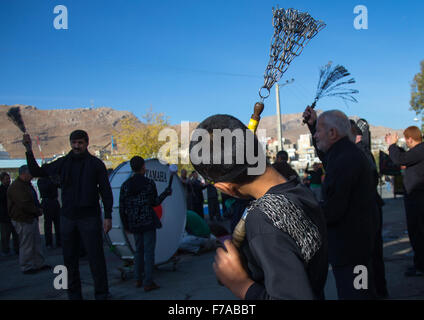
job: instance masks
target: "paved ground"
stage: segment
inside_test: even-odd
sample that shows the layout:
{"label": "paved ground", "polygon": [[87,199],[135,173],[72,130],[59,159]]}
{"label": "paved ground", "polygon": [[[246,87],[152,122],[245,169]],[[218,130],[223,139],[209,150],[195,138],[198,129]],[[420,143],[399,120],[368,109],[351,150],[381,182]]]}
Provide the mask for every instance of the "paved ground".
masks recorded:
{"label": "paved ground", "polygon": [[[153,275],[162,289],[146,293],[141,289],[135,289],[133,278],[122,280],[118,267],[122,266],[121,260],[106,248],[106,254],[111,294],[113,299],[124,299],[128,300],[139,299],[217,300],[229,300],[234,299],[233,295],[225,288],[218,285],[212,267],[214,252],[210,252],[199,255],[181,255],[175,272],[171,264],[160,266]],[[411,251],[405,225],[403,203],[401,198],[394,199],[385,193],[386,206],[384,208],[384,251],[389,294],[391,299],[424,299],[424,277],[416,278],[406,278],[403,273],[407,266],[412,264]],[[32,275],[24,275],[19,271],[17,255],[10,257],[0,257],[0,299],[67,299],[66,295],[63,291],[54,289],[53,282],[56,275],[51,271],[45,271]],[[82,258],[80,265],[84,298],[93,300],[93,284],[87,260]],[[47,262],[53,266],[63,264],[60,248],[52,250],[46,250]],[[334,279],[330,270],[326,288],[326,297],[331,300],[337,298],[334,283]]]}

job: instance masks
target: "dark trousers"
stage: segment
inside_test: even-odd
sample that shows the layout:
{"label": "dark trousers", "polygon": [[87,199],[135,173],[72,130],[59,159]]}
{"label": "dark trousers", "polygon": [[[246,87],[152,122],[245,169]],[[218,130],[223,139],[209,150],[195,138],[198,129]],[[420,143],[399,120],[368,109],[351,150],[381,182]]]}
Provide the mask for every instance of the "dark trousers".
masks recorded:
{"label": "dark trousers", "polygon": [[[57,202],[57,206],[45,205],[45,199],[42,203],[44,212],[44,222],[45,242],[46,246],[53,246],[53,236],[52,229],[54,225],[55,236],[56,240],[56,246],[61,246],[60,227],[60,207]],[[51,201],[58,201],[56,200],[48,200]]]}
{"label": "dark trousers", "polygon": [[156,239],[156,230],[154,229],[140,233],[135,233],[134,236],[136,247],[135,256],[134,254],[135,274],[136,280],[143,281],[144,286],[149,286],[153,284],[153,273],[155,256],[154,255],[155,251]]}
{"label": "dark trousers", "polygon": [[376,238],[375,245],[372,257],[372,265],[374,273],[375,287],[377,295],[383,295],[387,294],[387,287],[385,275],[385,270],[383,250],[382,227],[383,223],[382,207],[378,206],[378,225]]}
{"label": "dark trousers", "polygon": [[95,293],[95,299],[100,300],[107,299],[108,293],[108,283],[106,265],[103,247],[103,239],[102,222],[100,216],[92,217],[88,217],[76,219],[70,219],[61,215],[61,231],[64,263],[68,271],[68,294],[70,300],[79,300],[83,298],[82,295],[79,268],[80,246],[80,238],[87,252],[91,273],[94,281]]}
{"label": "dark trousers", "polygon": [[416,192],[409,195],[405,195],[404,200],[405,210],[406,214],[407,226],[410,242],[414,252],[414,264],[417,269],[424,271],[424,192]]}
{"label": "dark trousers", "polygon": [[355,288],[355,278],[362,274],[362,272],[354,274],[354,270],[357,265],[341,266],[333,266],[332,268],[336,283],[338,295],[339,300],[371,300],[376,298],[375,292],[374,277],[371,263],[366,264],[362,264],[358,263],[358,265],[362,265],[366,267],[368,272],[367,282],[368,284],[368,289],[359,289]]}
{"label": "dark trousers", "polygon": [[217,198],[211,198],[209,199],[208,200],[208,209],[210,221],[211,220],[215,219],[213,218],[221,219],[220,211],[219,202]]}
{"label": "dark trousers", "polygon": [[6,254],[10,252],[10,238],[12,235],[13,241],[13,246],[16,253],[20,252],[19,251],[19,240],[18,235],[16,231],[11,222],[0,222],[1,241],[1,245],[2,245],[1,251]]}

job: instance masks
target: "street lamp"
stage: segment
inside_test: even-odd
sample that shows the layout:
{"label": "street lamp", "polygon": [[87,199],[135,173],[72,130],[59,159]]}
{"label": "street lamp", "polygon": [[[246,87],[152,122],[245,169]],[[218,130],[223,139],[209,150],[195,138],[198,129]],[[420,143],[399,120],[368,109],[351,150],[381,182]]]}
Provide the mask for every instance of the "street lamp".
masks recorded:
{"label": "street lamp", "polygon": [[283,150],[282,145],[282,136],[281,119],[280,100],[280,87],[283,87],[294,82],[295,80],[292,78],[291,80],[287,80],[284,84],[280,85],[277,82],[276,87],[276,95],[277,115],[277,126],[278,134],[277,132],[278,144],[278,151],[279,151]]}

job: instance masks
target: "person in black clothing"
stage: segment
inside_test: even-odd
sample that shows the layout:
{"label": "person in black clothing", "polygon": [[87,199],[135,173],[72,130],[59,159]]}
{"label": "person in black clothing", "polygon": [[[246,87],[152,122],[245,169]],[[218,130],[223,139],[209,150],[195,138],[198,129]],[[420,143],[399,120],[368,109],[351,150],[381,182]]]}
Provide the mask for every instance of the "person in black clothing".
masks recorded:
{"label": "person in black clothing", "polygon": [[171,192],[171,189],[167,189],[158,197],[156,186],[154,181],[144,176],[146,170],[144,159],[136,155],[129,161],[134,175],[125,181],[122,185],[120,190],[119,209],[121,220],[126,231],[134,234],[135,244],[136,242],[135,264],[136,288],[143,286],[143,273],[144,275],[144,288],[145,292],[160,288],[153,280],[154,256],[156,241],[156,229],[161,228],[162,225],[153,208],[160,205]]}
{"label": "person in black clothing", "polygon": [[[368,279],[374,279],[373,274],[371,259],[375,241],[375,227],[374,223],[375,207],[375,191],[371,166],[365,155],[349,138],[351,127],[349,120],[345,114],[337,110],[324,112],[318,119],[315,109],[307,107],[303,115],[313,136],[313,142],[319,157],[323,163],[326,174],[322,188],[323,200],[320,204],[326,218],[328,233],[329,259],[335,278],[339,299],[375,299],[374,281]],[[355,287],[354,281],[358,276],[355,271],[358,266],[365,266],[367,271],[365,274],[361,273],[361,278],[369,276],[365,279],[369,287]]]}
{"label": "person in black clothing", "polygon": [[320,166],[319,163],[314,163],[313,166],[313,170],[308,170],[309,166],[309,162],[305,170],[305,173],[309,174],[311,178],[310,181],[310,188],[319,202],[322,198],[322,178],[324,174],[323,171]]}
{"label": "person in black clothing", "polygon": [[191,176],[190,183],[191,188],[191,192],[192,210],[198,214],[203,218],[204,218],[204,200],[203,191],[206,187],[206,185],[202,184],[200,180],[198,178],[198,173],[195,171],[193,171],[190,176]]}
{"label": "person in black clothing", "polygon": [[211,222],[215,219],[219,221],[223,221],[222,220],[220,212],[220,208],[218,198],[218,193],[215,187],[211,184],[207,184],[206,187],[207,188],[208,206],[209,218]]}
{"label": "person in black clothing", "polygon": [[13,247],[16,254],[20,253],[19,252],[19,239],[15,229],[12,224],[11,219],[8,213],[7,200],[7,190],[10,184],[10,175],[6,172],[2,172],[0,175],[0,183],[1,181],[0,190],[0,221],[1,243],[1,250],[0,254],[5,256],[10,255],[10,239],[12,235],[13,241]]}
{"label": "person in black clothing", "polygon": [[223,210],[223,217],[224,219],[231,218],[231,214],[227,207],[226,202],[227,200],[232,198],[231,196],[221,192],[221,202]]}
{"label": "person in black clothing", "polygon": [[[322,299],[328,269],[327,258],[327,243],[324,218],[319,206],[312,193],[294,179],[287,180],[268,164],[259,162],[266,159],[257,137],[239,120],[229,115],[215,115],[203,121],[196,129],[206,130],[210,135],[202,135],[202,143],[212,143],[214,130],[236,130],[243,133],[243,150],[248,149],[240,160],[236,154],[241,142],[232,143],[232,164],[210,163],[215,146],[211,147],[208,155],[203,159],[190,151],[190,159],[197,171],[208,181],[214,181],[216,188],[237,198],[252,199],[247,211],[246,224],[246,235],[239,252],[231,241],[225,241],[225,250],[221,247],[217,251],[213,267],[219,281],[228,288],[238,297],[242,299]],[[261,159],[255,165],[248,161],[249,149]],[[190,150],[196,147],[197,141],[191,140]],[[248,169],[260,167],[265,170],[253,171]],[[221,153],[228,152],[221,144]],[[253,146],[244,141],[253,141]]]}
{"label": "person in black clothing", "polygon": [[420,276],[424,275],[424,144],[422,140],[422,134],[418,127],[413,126],[408,128],[404,132],[404,136],[407,145],[410,150],[406,152],[401,148],[397,147],[398,138],[397,134],[393,135],[390,134],[386,135],[386,142],[390,145],[389,150],[389,155],[393,162],[398,165],[406,166],[404,177],[404,188],[406,192],[404,199],[405,208],[408,232],[410,242],[414,252],[414,265],[408,268],[405,274],[407,276]]}
{"label": "person in black clothing", "polygon": [[383,239],[382,235],[383,219],[383,212],[382,207],[384,206],[384,202],[378,192],[379,175],[377,171],[376,163],[369,146],[363,139],[363,133],[354,120],[350,120],[351,124],[352,141],[354,142],[359,149],[363,151],[372,167],[372,169],[374,180],[376,210],[375,219],[376,240],[372,257],[372,264],[374,273],[376,294],[380,298],[387,298],[388,296],[387,284],[385,276],[385,269],[383,251]]}
{"label": "person in black clothing", "polygon": [[193,198],[192,191],[190,181],[187,177],[187,171],[184,169],[182,169],[181,172],[181,181],[184,187],[185,192],[186,196],[187,210],[192,210],[193,212],[192,196]]}
{"label": "person in black clothing", "polygon": [[32,143],[29,134],[24,134],[23,143],[27,150],[26,155],[29,168],[32,175],[36,177],[59,176],[61,189],[62,207],[60,220],[61,228],[61,240],[63,249],[64,263],[68,271],[68,295],[71,300],[82,299],[81,284],[79,270],[80,239],[82,240],[84,247],[87,252],[91,271],[94,280],[95,298],[101,300],[108,298],[109,292],[106,265],[103,246],[103,239],[101,215],[99,200],[99,193],[103,203],[104,211],[103,232],[108,233],[112,226],[111,216],[112,212],[113,198],[111,187],[108,178],[106,167],[102,161],[89,153],[87,149],[89,142],[88,134],[82,130],[76,130],[70,134],[70,144],[72,149],[67,155],[52,162],[44,165],[40,168],[35,160],[32,150]]}
{"label": "person in black clothing", "polygon": [[58,186],[48,177],[38,178],[37,185],[40,193],[41,199],[41,206],[43,210],[44,220],[45,244],[48,249],[53,247],[53,243],[52,228],[54,224],[54,226],[56,241],[56,246],[59,247],[61,246],[60,232],[60,205],[58,199]]}
{"label": "person in black clothing", "polygon": [[310,189],[311,179],[310,181],[310,177],[305,171],[303,174],[302,183],[309,189]]}

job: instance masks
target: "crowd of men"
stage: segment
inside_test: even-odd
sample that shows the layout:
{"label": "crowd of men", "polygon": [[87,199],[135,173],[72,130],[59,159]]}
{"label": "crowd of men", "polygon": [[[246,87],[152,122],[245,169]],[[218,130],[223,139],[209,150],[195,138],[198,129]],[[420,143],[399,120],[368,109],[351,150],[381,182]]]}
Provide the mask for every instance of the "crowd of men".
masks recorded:
{"label": "crowd of men", "polygon": [[[382,225],[382,207],[384,203],[377,192],[378,176],[376,165],[368,146],[362,140],[362,133],[358,126],[353,126],[345,114],[337,110],[325,112],[318,117],[313,108],[307,107],[303,115],[313,137],[313,142],[323,166],[323,171],[317,164],[309,173],[312,177],[309,192],[287,162],[287,154],[283,152],[277,156],[277,161],[273,166],[267,165],[265,172],[258,176],[247,175],[248,170],[252,165],[245,159],[244,163],[236,163],[237,145],[233,144],[233,163],[222,165],[206,163],[195,164],[195,169],[209,181],[215,181],[215,186],[224,193],[248,200],[247,210],[243,214],[246,235],[239,251],[230,241],[225,241],[225,249],[218,249],[214,265],[214,269],[220,281],[238,297],[244,299],[324,299],[323,291],[329,263],[335,278],[339,299],[372,299],[388,297],[383,256]],[[414,265],[406,271],[405,276],[423,275],[422,257],[423,234],[424,156],[422,135],[418,127],[409,127],[404,133],[409,152],[396,146],[397,137],[388,136],[390,156],[395,163],[406,166],[404,181],[406,189],[405,202],[409,235],[414,253]],[[209,132],[211,141],[214,129],[244,129],[248,135],[245,125],[231,116],[217,115],[204,120],[197,128]],[[365,276],[358,282],[358,275],[363,271]]]}
{"label": "crowd of men", "polygon": [[[237,147],[233,140],[232,150],[233,164],[196,163],[189,178],[185,169],[181,171],[181,178],[185,191],[188,210],[204,221],[204,203],[203,190],[207,190],[209,220],[222,220],[218,192],[221,191],[224,212],[228,208],[232,219],[231,232],[240,221],[244,222],[245,237],[238,249],[230,240],[217,250],[213,267],[219,281],[241,299],[325,299],[324,289],[330,264],[335,278],[339,299],[372,299],[388,297],[383,256],[382,225],[382,207],[384,203],[377,191],[378,179],[377,167],[369,148],[362,140],[363,131],[342,112],[337,110],[324,112],[318,117],[314,109],[307,107],[303,115],[313,138],[313,143],[322,164],[313,164],[313,170],[304,170],[309,178],[302,180],[289,164],[287,152],[281,151],[272,167],[268,162],[263,173],[255,175],[248,174],[251,163],[236,161]],[[88,153],[89,137],[85,131],[77,130],[70,134],[71,151],[65,156],[40,167],[35,160],[30,135],[24,134],[23,141],[26,151],[27,164],[19,168],[19,175],[11,185],[8,173],[0,173],[0,216],[2,255],[19,254],[19,266],[25,275],[52,268],[45,263],[39,228],[39,216],[44,215],[45,243],[47,248],[62,247],[64,263],[68,271],[68,299],[83,300],[79,270],[79,260],[82,248],[86,251],[95,287],[95,298],[100,300],[109,298],[109,289],[103,245],[103,234],[111,230],[113,196],[104,162]],[[133,175],[121,185],[119,204],[121,220],[125,231],[133,235],[136,243],[134,259],[136,286],[148,291],[160,288],[153,280],[154,255],[156,240],[156,230],[163,227],[153,208],[161,203],[173,193],[169,187],[159,196],[154,181],[146,177],[144,159],[137,156],[130,160]],[[408,233],[414,253],[414,264],[405,272],[407,276],[424,275],[424,150],[421,131],[416,127],[410,127],[403,132],[409,152],[397,147],[398,135],[386,135],[390,156],[394,163],[404,166],[405,204]],[[205,120],[197,127],[212,134],[215,129],[245,130],[245,137],[251,133],[254,138],[243,140],[259,143],[256,137],[236,118],[226,115],[216,115]],[[41,203],[30,180],[38,176],[38,187],[41,197]],[[358,268],[366,272],[358,288]],[[101,219],[100,198],[103,204],[104,220]],[[58,199],[58,187],[61,191],[61,206]],[[199,173],[208,183],[201,182]],[[55,243],[52,232],[53,225],[55,230]],[[12,237],[14,248],[9,248]],[[190,149],[196,144],[191,140]]]}

